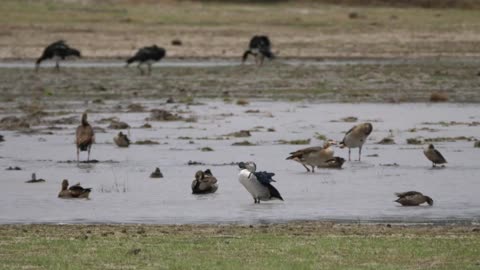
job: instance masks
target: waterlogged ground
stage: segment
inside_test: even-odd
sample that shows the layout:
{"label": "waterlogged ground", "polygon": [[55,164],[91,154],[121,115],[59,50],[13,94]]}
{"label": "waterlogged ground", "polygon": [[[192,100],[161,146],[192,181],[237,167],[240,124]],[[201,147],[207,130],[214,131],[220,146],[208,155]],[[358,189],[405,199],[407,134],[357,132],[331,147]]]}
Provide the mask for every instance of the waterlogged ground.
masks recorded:
{"label": "waterlogged ground", "polygon": [[[43,104],[46,115],[34,121],[32,116],[25,118],[31,125],[29,129],[1,130],[6,142],[0,142],[0,191],[0,223],[148,223],[171,224],[198,223],[247,223],[280,222],[295,220],[321,220],[427,222],[478,222],[480,215],[478,148],[474,148],[472,140],[480,135],[480,111],[475,104],[326,104],[319,103],[251,101],[245,106],[213,100],[196,100],[197,105],[165,104],[165,100],[131,100],[123,102],[107,102],[103,104],[56,102]],[[347,162],[341,170],[319,170],[315,174],[307,173],[301,165],[285,159],[291,151],[308,146],[321,145],[323,136],[340,141],[345,133],[354,123],[371,121],[375,127],[363,151],[363,160]],[[238,168],[233,163],[248,160],[255,161],[259,169],[275,172],[276,186],[286,200],[253,204],[253,200],[237,180]],[[78,165],[67,161],[75,160],[74,131],[82,112],[88,108],[91,125],[98,127],[92,157],[99,163]],[[217,194],[197,196],[191,194],[190,185],[196,170],[211,168],[219,183]],[[433,169],[422,153],[422,145],[410,145],[405,142],[409,138],[442,140],[435,144],[449,162],[444,169]],[[120,131],[108,128],[109,122],[99,120],[114,116],[132,127],[126,131],[133,141],[152,140],[160,143],[153,145],[132,145],[128,148],[119,148],[113,144],[112,137]],[[418,190],[431,196],[435,202],[433,207],[426,206],[410,208],[399,207],[394,201],[394,191]],[[84,187],[92,187],[91,200],[64,200],[56,198],[63,178],[72,183],[80,182]],[[181,121],[146,121],[150,114],[149,109],[165,109],[186,119]],[[4,110],[0,117],[11,115],[23,116],[14,102],[3,103]],[[48,181],[44,183],[30,184],[25,183],[33,172]],[[150,179],[149,175],[155,167],[160,167],[164,175],[163,179]],[[300,140],[311,139],[309,145],[282,144],[281,140]],[[145,107],[145,112],[127,112],[131,103],[139,103]],[[227,134],[242,130],[251,130],[251,137],[239,138]],[[376,143],[389,135],[397,144],[384,145]],[[336,155],[347,157],[347,150],[336,148]],[[341,118],[357,116],[358,122],[345,122]],[[255,146],[231,146],[246,140]],[[20,166],[22,171],[3,170],[10,166]],[[189,161],[201,162],[206,165],[188,165]],[[148,122],[153,128],[139,128]],[[353,151],[352,157],[357,159],[357,151]],[[208,146],[212,151],[201,151]]]}

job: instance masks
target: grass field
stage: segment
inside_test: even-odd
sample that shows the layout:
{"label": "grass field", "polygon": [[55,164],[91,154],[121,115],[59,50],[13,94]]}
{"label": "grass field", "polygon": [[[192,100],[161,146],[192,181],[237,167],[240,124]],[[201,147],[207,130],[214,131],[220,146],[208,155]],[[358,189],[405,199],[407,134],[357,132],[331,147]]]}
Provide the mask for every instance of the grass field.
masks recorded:
{"label": "grass field", "polygon": [[409,226],[365,225],[344,225],[325,223],[292,223],[290,224],[245,226],[233,225],[204,225],[164,226],[132,225],[36,225],[0,226],[0,268],[5,269],[403,269],[480,269],[480,235],[478,227]]}

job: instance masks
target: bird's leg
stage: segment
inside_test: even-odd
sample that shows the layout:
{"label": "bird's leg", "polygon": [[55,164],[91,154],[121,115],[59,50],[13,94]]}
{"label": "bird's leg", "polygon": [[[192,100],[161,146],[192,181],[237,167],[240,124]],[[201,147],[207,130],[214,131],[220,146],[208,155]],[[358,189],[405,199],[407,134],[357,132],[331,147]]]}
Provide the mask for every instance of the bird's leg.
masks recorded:
{"label": "bird's leg", "polygon": [[316,172],[314,170],[314,168],[315,168],[312,164],[311,169],[312,167],[312,173]]}
{"label": "bird's leg", "polygon": [[89,161],[90,154],[91,146],[89,146],[88,149],[88,154],[87,161]]}
{"label": "bird's leg", "polygon": [[260,62],[259,66],[262,66],[264,61],[264,57],[262,53],[260,57]]}
{"label": "bird's leg", "polygon": [[56,60],[56,64],[55,67],[56,71],[59,71],[60,67],[59,66],[59,62],[60,61]]}
{"label": "bird's leg", "polygon": [[306,168],[307,172],[310,172],[310,170],[306,165],[302,164],[305,168]]}
{"label": "bird's leg", "polygon": [[360,145],[359,150],[359,157],[358,161],[361,161],[361,152],[362,148]]}
{"label": "bird's leg", "polygon": [[79,163],[79,149],[77,146],[77,163]]}
{"label": "bird's leg", "polygon": [[151,65],[149,62],[148,67],[148,75],[151,75]]}
{"label": "bird's leg", "polygon": [[144,75],[144,72],[142,68],[141,67],[141,63],[139,63],[137,67],[140,71],[140,74],[143,75]]}
{"label": "bird's leg", "polygon": [[347,148],[349,149],[348,152],[349,157],[348,160],[351,161],[351,148]]}

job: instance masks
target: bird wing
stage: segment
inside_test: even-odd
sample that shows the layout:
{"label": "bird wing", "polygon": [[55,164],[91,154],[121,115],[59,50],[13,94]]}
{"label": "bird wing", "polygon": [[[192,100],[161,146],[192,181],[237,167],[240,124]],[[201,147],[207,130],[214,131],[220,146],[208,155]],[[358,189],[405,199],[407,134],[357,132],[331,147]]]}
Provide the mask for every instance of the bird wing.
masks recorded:
{"label": "bird wing", "polygon": [[408,192],[403,192],[395,193],[396,196],[400,198],[401,198],[409,196],[419,195],[423,195],[422,193],[415,191],[406,191]]}
{"label": "bird wing", "polygon": [[313,152],[321,151],[324,148],[320,147],[309,147],[307,148],[301,149],[290,153],[290,156],[286,158],[288,159],[301,158],[305,155],[307,155]]}
{"label": "bird wing", "polygon": [[276,198],[277,198],[283,201],[283,199],[279,192],[275,187],[270,184],[266,185],[266,186],[268,189],[271,197]]}
{"label": "bird wing", "polygon": [[436,154],[439,159],[438,162],[442,162],[446,163],[447,162],[446,160],[440,152],[436,149],[434,149],[435,154]]}
{"label": "bird wing", "polygon": [[86,126],[81,125],[77,127],[76,134],[76,141],[77,145],[88,144],[90,144],[94,142],[94,133],[93,129],[90,125],[86,125]]}
{"label": "bird wing", "polygon": [[276,174],[264,171],[259,171],[261,172],[255,172],[253,173],[258,181],[263,185],[268,186],[271,182],[275,182],[275,180],[271,178]]}

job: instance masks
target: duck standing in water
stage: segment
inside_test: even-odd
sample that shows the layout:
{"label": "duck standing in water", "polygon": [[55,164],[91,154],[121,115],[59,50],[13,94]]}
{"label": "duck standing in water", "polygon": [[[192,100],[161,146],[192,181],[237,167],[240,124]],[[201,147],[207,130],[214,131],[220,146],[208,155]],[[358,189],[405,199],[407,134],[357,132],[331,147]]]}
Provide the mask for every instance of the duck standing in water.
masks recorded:
{"label": "duck standing in water", "polygon": [[337,144],[333,141],[329,140],[324,143],[323,147],[310,147],[298,150],[289,154],[291,155],[285,159],[289,160],[293,160],[298,162],[304,166],[309,173],[310,170],[307,165],[311,167],[311,171],[314,172],[315,167],[327,167],[326,161],[332,159],[334,155],[334,151],[332,145]]}
{"label": "duck standing in water", "polygon": [[65,178],[62,182],[62,188],[59,194],[58,195],[59,198],[88,198],[91,191],[91,188],[84,188],[80,186],[80,182],[75,185],[69,187],[69,182]]}
{"label": "duck standing in water", "polygon": [[398,198],[395,202],[399,203],[403,206],[417,206],[424,203],[428,203],[428,205],[432,206],[433,204],[433,199],[428,196],[422,194],[422,193],[415,191],[407,191],[409,192],[395,193],[395,194]]}
{"label": "duck standing in water", "polygon": [[59,40],[47,46],[44,50],[40,58],[38,58],[35,64],[35,70],[37,71],[42,61],[49,59],[53,59],[56,63],[55,68],[57,71],[60,69],[59,62],[60,60],[64,60],[65,58],[73,56],[77,57],[81,57],[80,51],[76,49],[72,48],[63,40]]}
{"label": "duck standing in water", "polygon": [[269,59],[273,59],[275,57],[274,55],[271,51],[271,43],[268,37],[269,36],[261,35],[256,35],[250,39],[249,47],[244,53],[242,57],[242,63],[244,63],[247,59],[249,54],[252,54],[255,58],[255,62],[257,66],[262,66],[265,57]]}
{"label": "duck standing in water", "polygon": [[117,146],[120,147],[128,147],[130,144],[131,143],[130,140],[126,134],[124,134],[120,131],[117,136],[114,137],[114,141]]}
{"label": "duck standing in water", "polygon": [[76,130],[76,136],[77,158],[77,163],[79,160],[80,151],[87,151],[88,153],[87,161],[89,161],[91,147],[95,140],[94,133],[93,129],[87,120],[87,113],[83,113],[81,121],[81,125],[78,126]]}
{"label": "duck standing in water", "polygon": [[146,74],[150,75],[151,73],[151,67],[153,63],[161,60],[166,54],[166,50],[163,48],[157,46],[157,45],[153,45],[148,47],[144,47],[138,50],[135,55],[127,60],[127,67],[132,63],[137,62],[139,63],[137,67],[140,71],[141,75],[144,75],[144,70],[140,67],[145,64],[146,64],[148,69],[148,73]]}
{"label": "duck standing in water", "polygon": [[193,181],[191,186],[192,190],[192,194],[201,194],[214,193],[218,188],[217,180],[213,175],[210,170],[210,169],[205,170],[207,171],[200,171],[202,170],[197,171],[195,175],[195,179]]}
{"label": "duck standing in water", "polygon": [[362,123],[351,128],[345,135],[340,145],[341,148],[347,147],[349,156],[348,160],[351,161],[351,148],[359,148],[359,156],[358,161],[362,160],[361,159],[361,151],[363,146],[366,141],[367,137],[372,133],[373,127],[371,123]]}
{"label": "duck standing in water", "polygon": [[260,201],[267,201],[275,199],[282,200],[283,202],[283,199],[279,192],[275,187],[270,184],[276,181],[271,178],[276,174],[263,171],[259,172],[256,172],[256,164],[253,162],[240,162],[238,165],[241,170],[239,174],[239,181],[247,190],[252,196],[255,204],[260,203]]}
{"label": "duck standing in water", "polygon": [[424,153],[428,160],[430,160],[432,163],[432,167],[436,167],[437,164],[444,164],[448,162],[446,160],[440,152],[436,149],[435,148],[433,144],[429,144],[424,150]]}

